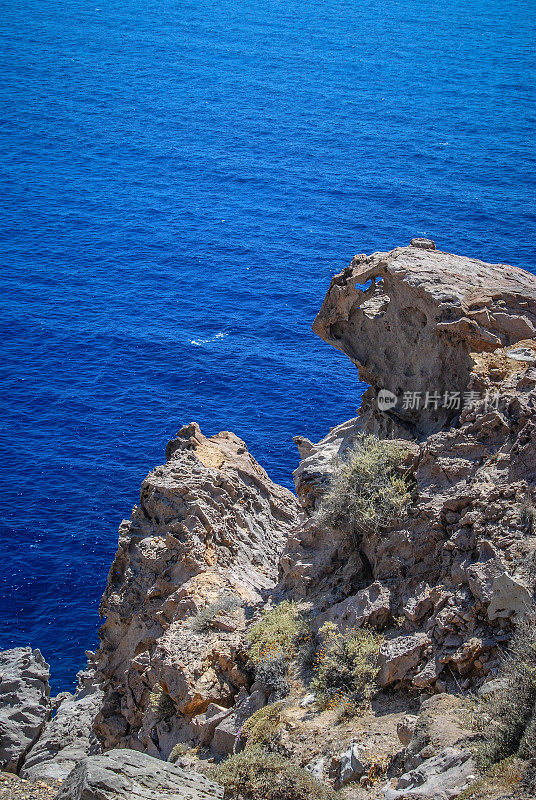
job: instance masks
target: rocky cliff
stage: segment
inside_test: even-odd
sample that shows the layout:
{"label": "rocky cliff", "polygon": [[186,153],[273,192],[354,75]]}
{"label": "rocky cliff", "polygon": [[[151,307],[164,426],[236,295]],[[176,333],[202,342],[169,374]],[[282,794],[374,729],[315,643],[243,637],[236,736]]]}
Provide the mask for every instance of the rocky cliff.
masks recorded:
{"label": "rocky cliff", "polygon": [[[203,771],[207,763],[245,747],[244,723],[286,692],[285,702],[269,706],[277,718],[277,751],[347,798],[453,798],[477,778],[469,730],[459,712],[468,693],[491,691],[510,638],[532,604],[536,579],[536,277],[520,270],[439,252],[431,241],[420,239],[388,253],[356,256],[348,268],[333,278],[313,328],[327,342],[348,355],[369,385],[357,417],[335,426],[318,444],[296,435],[301,460],[294,474],[297,496],[272,483],[241,440],[227,432],[207,439],[194,422],[184,427],[166,449],[166,462],[143,480],[139,504],[120,528],[118,548],[100,608],[104,619],[94,673],[52,718],[45,680],[39,719],[18,738],[11,732],[8,767],[30,777],[65,777],[66,765],[79,764],[64,785],[65,798],[93,797],[91,783],[125,781],[113,798],[135,790],[142,799],[182,781],[186,791],[220,798],[221,789],[180,771],[182,766]],[[405,513],[372,530],[331,521],[322,508],[335,471],[366,433],[399,442],[404,454],[398,470],[408,491]],[[343,637],[360,630],[379,632],[373,701],[353,715],[333,704],[320,705],[313,680],[326,642],[320,627],[327,621]],[[251,662],[251,627],[284,600],[308,618],[307,648],[317,651],[316,661],[296,663],[290,651],[265,656],[262,665]],[[178,772],[157,771],[158,781],[137,781],[143,764],[124,748],[162,759],[178,759]],[[273,677],[283,662],[288,672],[276,691]],[[475,799],[498,796],[490,786]]]}
{"label": "rocky cliff", "polygon": [[[95,729],[105,748],[121,746],[142,749],[153,755],[167,756],[175,743],[188,736],[191,718],[206,711],[211,702],[231,707],[236,695],[247,683],[241,631],[245,628],[244,608],[254,609],[276,582],[279,557],[289,532],[298,520],[298,503],[289,491],[274,484],[248,452],[245,443],[229,432],[208,439],[194,422],[184,427],[166,447],[166,464],[155,469],[142,484],[139,505],[120,529],[118,550],[109,575],[100,613],[105,617],[97,659],[105,698]],[[229,606],[236,597],[235,611],[223,614],[198,632],[190,624],[199,612],[222,596]]]}

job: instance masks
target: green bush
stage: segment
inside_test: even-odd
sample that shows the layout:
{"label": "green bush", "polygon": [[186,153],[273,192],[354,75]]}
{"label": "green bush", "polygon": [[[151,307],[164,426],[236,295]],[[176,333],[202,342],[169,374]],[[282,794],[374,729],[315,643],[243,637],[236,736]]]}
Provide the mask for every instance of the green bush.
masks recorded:
{"label": "green bush", "polygon": [[283,601],[278,605],[262,614],[261,619],[250,628],[247,638],[250,645],[249,656],[253,664],[258,664],[262,661],[273,658],[282,657],[290,659],[294,657],[304,642],[310,639],[309,623],[306,615],[297,603],[289,601]]}
{"label": "green bush", "polygon": [[338,794],[318,782],[304,769],[299,767],[283,756],[265,751],[259,745],[232,756],[210,771],[210,778],[224,787],[226,800],[337,800]]}
{"label": "green bush", "polygon": [[475,727],[481,730],[483,738],[479,753],[482,761],[488,764],[498,762],[513,755],[526,759],[533,757],[536,747],[536,609],[531,607],[522,623],[518,625],[511,641],[508,653],[503,660],[499,674],[500,688],[492,694],[479,699],[474,710]]}
{"label": "green bush", "polygon": [[408,485],[400,473],[400,468],[407,454],[407,448],[398,443],[387,440],[381,440],[372,435],[361,435],[343,459],[336,460],[328,488],[322,502],[320,514],[322,519],[333,527],[344,526],[356,534],[370,534],[392,525],[405,516],[410,496]]}
{"label": "green bush", "polygon": [[378,673],[377,658],[382,636],[368,629],[354,629],[342,634],[334,623],[327,623],[319,630],[324,637],[324,642],[318,653],[313,667],[314,675],[311,685],[317,694],[321,704],[327,707],[342,707],[345,711],[350,712],[366,704],[370,699],[376,688],[376,677]]}
{"label": "green bush", "polygon": [[236,594],[224,592],[190,619],[190,627],[196,632],[204,632],[211,629],[215,620],[220,612],[226,612],[230,613],[242,607],[242,601]]}
{"label": "green bush", "polygon": [[240,739],[245,742],[246,748],[250,748],[258,745],[268,751],[273,751],[277,749],[278,740],[281,727],[281,715],[284,703],[280,701],[263,707],[246,720],[242,727],[240,735]]}

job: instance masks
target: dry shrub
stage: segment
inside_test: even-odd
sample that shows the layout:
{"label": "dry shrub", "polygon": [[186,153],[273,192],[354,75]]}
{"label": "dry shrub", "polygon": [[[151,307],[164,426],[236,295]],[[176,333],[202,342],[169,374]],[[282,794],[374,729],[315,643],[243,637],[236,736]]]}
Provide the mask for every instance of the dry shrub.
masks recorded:
{"label": "dry shrub", "polygon": [[258,746],[254,746],[230,757],[214,768],[210,770],[210,778],[224,787],[226,800],[337,800],[339,795],[313,778],[307,771],[291,762],[288,758],[276,753],[271,753]]}
{"label": "dry shrub", "polygon": [[359,535],[375,533],[394,524],[404,518],[410,498],[410,492],[405,479],[400,472],[402,464],[407,455],[407,448],[397,442],[379,439],[372,435],[361,435],[343,459],[336,460],[328,488],[322,502],[320,514],[323,521],[334,527],[342,526]]}
{"label": "dry shrub", "polygon": [[300,648],[310,635],[308,618],[297,602],[283,601],[278,605],[262,614],[261,619],[250,628],[247,638],[250,645],[249,656],[252,662],[257,665],[264,660],[281,657],[291,659],[296,656]]}
{"label": "dry shrub", "polygon": [[224,592],[190,619],[190,626],[195,632],[199,633],[207,631],[211,629],[215,620],[220,612],[226,612],[231,613],[239,608],[241,608],[243,604],[238,595],[228,592]]}
{"label": "dry shrub", "polygon": [[533,605],[528,611],[524,621],[518,625],[510,643],[508,654],[504,658],[501,666],[499,688],[491,694],[479,699],[475,707],[475,727],[481,730],[483,739],[479,752],[482,762],[489,764],[499,762],[515,754],[522,759],[532,758],[536,749],[536,610]]}
{"label": "dry shrub", "polygon": [[313,667],[314,675],[311,685],[319,697],[320,703],[326,707],[342,707],[346,714],[351,714],[368,702],[376,689],[377,663],[378,651],[383,638],[380,634],[368,629],[351,629],[342,634],[334,623],[325,623],[320,632],[324,637],[324,642],[317,654]]}

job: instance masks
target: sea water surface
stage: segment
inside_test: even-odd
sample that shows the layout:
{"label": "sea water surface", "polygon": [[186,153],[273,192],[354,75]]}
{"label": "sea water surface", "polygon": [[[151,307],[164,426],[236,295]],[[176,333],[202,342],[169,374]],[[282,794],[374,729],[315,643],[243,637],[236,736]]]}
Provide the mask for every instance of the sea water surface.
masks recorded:
{"label": "sea water surface", "polygon": [[145,474],[163,459],[165,444],[183,424],[196,419],[208,435],[227,428],[242,437],[273,478],[289,486],[298,458],[291,437],[299,433],[318,440],[333,425],[354,415],[362,390],[351,362],[316,338],[309,329],[331,279],[356,253],[390,249],[418,235],[434,238],[439,248],[534,270],[536,223],[534,201],[535,170],[535,0],[325,0],[321,3],[292,0],[57,0],[7,0],[4,4],[0,125],[2,212],[0,216],[1,479],[0,648],[31,643],[52,663],[54,691],[71,688],[85,649],[97,645],[98,602],[116,546],[118,522],[130,513]]}

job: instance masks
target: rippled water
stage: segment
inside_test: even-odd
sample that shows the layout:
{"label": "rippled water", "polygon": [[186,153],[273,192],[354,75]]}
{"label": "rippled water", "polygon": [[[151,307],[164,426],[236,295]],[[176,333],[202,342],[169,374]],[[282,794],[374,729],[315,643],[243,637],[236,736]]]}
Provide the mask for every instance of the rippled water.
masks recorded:
{"label": "rippled water", "polygon": [[2,562],[0,568],[0,647],[30,643],[41,648],[54,669],[54,689],[69,688],[86,648],[95,646],[98,602],[115,549],[117,526],[138,499],[140,480],[162,459],[166,442],[182,424],[195,418],[207,434],[228,428],[240,435],[273,478],[288,485],[298,457],[290,436],[300,433],[315,439],[355,411],[361,391],[352,364],[312,335],[310,326],[333,272],[341,270],[355,253],[389,249],[419,234],[433,237],[441,249],[534,268],[535,3],[490,0],[325,2],[204,0],[44,3],[7,0],[3,10],[1,144],[1,342]]}

